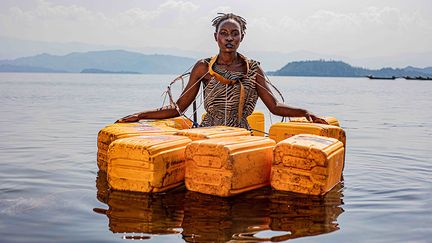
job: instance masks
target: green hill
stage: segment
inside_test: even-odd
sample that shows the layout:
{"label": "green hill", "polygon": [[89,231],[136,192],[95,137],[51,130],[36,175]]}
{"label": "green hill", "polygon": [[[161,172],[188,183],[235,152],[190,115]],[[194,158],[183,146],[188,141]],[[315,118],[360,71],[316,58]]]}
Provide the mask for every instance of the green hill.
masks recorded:
{"label": "green hill", "polygon": [[389,77],[394,76],[398,77],[409,76],[432,76],[429,68],[420,69],[420,68],[407,67],[402,69],[384,68],[378,70],[374,70],[357,67],[354,67],[342,61],[333,61],[317,60],[315,61],[303,61],[291,62],[275,72],[270,72],[269,75],[282,76],[311,76],[334,77],[363,77],[369,75],[380,77]]}

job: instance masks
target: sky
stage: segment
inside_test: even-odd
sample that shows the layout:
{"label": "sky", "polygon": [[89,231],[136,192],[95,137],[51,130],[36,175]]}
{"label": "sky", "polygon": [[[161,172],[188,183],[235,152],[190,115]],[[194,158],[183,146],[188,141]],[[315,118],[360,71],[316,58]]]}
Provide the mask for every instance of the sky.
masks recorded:
{"label": "sky", "polygon": [[232,12],[245,18],[247,22],[246,35],[240,50],[289,53],[299,51],[315,52],[335,56],[341,56],[355,59],[413,54],[432,53],[432,1],[428,0],[299,0],[265,0],[232,1],[164,0],[160,1],[118,0],[2,0],[0,4],[0,36],[25,40],[53,42],[75,42],[99,45],[107,45],[140,48],[172,48],[209,53],[217,53],[217,46],[213,38],[214,29],[211,25],[211,20],[220,12]]}

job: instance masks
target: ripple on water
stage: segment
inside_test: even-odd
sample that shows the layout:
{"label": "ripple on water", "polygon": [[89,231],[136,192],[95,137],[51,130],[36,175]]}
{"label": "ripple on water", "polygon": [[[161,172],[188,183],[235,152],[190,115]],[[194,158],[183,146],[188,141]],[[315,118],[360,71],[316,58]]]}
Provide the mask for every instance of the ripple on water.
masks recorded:
{"label": "ripple on water", "polygon": [[[330,242],[350,240],[360,242],[428,242],[431,237],[432,188],[431,179],[432,170],[430,140],[432,133],[432,118],[430,93],[432,82],[407,82],[403,80],[375,81],[358,78],[271,77],[274,84],[283,92],[288,104],[305,108],[321,115],[336,116],[347,133],[346,161],[343,190],[322,198],[276,193],[267,188],[227,199],[192,194],[182,191],[151,196],[112,192],[95,180],[97,171],[96,160],[96,138],[98,130],[120,117],[141,110],[161,106],[160,95],[172,76],[154,75],[15,74],[0,74],[0,114],[0,139],[0,227],[1,241],[36,242],[111,242],[126,239],[148,239],[159,242],[208,241],[228,241],[234,238],[239,241],[284,240]],[[265,112],[267,128],[271,119],[262,101],[256,108]],[[274,122],[279,121],[279,117],[272,117]]]}

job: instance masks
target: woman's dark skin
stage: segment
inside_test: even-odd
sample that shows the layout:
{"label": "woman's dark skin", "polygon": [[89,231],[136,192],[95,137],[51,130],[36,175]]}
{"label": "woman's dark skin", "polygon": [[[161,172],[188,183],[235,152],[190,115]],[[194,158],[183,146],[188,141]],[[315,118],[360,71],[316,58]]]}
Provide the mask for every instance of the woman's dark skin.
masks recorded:
{"label": "woman's dark skin", "polygon": [[[220,23],[219,27],[213,35],[219,47],[219,55],[216,64],[225,69],[231,71],[239,71],[245,73],[247,68],[244,60],[239,57],[237,50],[244,36],[241,31],[241,27],[239,23],[232,19],[228,19]],[[304,109],[291,107],[283,103],[277,102],[266,82],[263,70],[259,68],[256,78],[257,83],[256,87],[258,95],[270,111],[272,113],[279,116],[288,117],[305,117],[311,122],[327,124],[327,122]],[[187,109],[197,95],[201,84],[199,82],[207,83],[212,77],[208,72],[209,68],[207,63],[203,60],[199,60],[194,66],[191,72],[189,80],[181,96],[176,103],[181,112]],[[175,117],[180,115],[176,108],[170,108],[146,111],[137,113],[121,118],[116,122],[134,122],[143,119],[162,119]]]}

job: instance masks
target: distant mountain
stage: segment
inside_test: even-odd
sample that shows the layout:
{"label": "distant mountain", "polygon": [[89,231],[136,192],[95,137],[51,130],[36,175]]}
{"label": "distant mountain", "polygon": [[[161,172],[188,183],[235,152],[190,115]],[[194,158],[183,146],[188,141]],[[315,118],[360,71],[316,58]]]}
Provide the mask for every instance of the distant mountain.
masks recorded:
{"label": "distant mountain", "polygon": [[[5,59],[14,59],[22,57],[33,56],[43,53],[49,53],[53,55],[65,55],[74,52],[107,51],[105,50],[124,50],[132,52],[138,52],[144,54],[156,54],[189,57],[195,59],[208,57],[214,54],[210,51],[208,54],[194,50],[185,50],[173,47],[169,48],[153,46],[143,47],[138,47],[119,45],[92,44],[80,42],[63,42],[41,41],[27,40],[2,36],[0,32],[0,60]],[[276,67],[282,66],[280,65]]]}
{"label": "distant mountain", "polygon": [[259,61],[261,66],[265,70],[263,71],[275,70],[290,62],[309,60],[318,60],[322,59],[331,60],[329,59],[336,60],[344,60],[347,58],[343,56],[330,55],[326,54],[307,51],[294,51],[285,53],[285,52],[266,51],[248,50],[243,51],[239,51],[243,54],[252,59]]}
{"label": "distant mountain", "polygon": [[359,76],[364,76],[369,74],[366,69],[359,68],[355,68],[343,62],[339,61],[325,61],[321,60],[319,61],[303,61],[291,62],[286,65],[279,70],[273,73],[273,75],[284,76],[344,76],[348,77]]}
{"label": "distant mountain", "polygon": [[37,55],[41,53],[49,53],[55,55],[65,55],[72,52],[79,52],[98,51],[107,50],[126,49],[119,46],[111,46],[71,42],[64,43],[60,42],[34,41],[30,40],[26,40],[2,36],[0,32],[0,60],[5,59],[14,59],[22,57],[31,56]]}
{"label": "distant mountain", "polygon": [[112,72],[144,73],[147,74],[174,74],[183,72],[197,61],[191,58],[166,55],[147,55],[139,53],[120,50],[111,50],[109,51],[97,51],[81,53],[72,53],[60,56],[56,55],[44,54],[28,57],[18,58],[14,60],[4,60],[0,61],[0,65],[10,65],[22,67],[26,67],[48,69],[55,71],[62,70],[66,72],[71,72],[78,73],[85,69],[97,69]]}
{"label": "distant mountain", "polygon": [[398,68],[383,68],[378,70],[374,70],[357,67],[354,67],[342,61],[333,61],[318,60],[314,61],[305,61],[291,62],[275,72],[271,72],[268,74],[278,76],[312,76],[335,77],[363,77],[369,75],[380,77],[389,77],[394,76],[398,77],[409,76],[432,76],[432,73],[429,73],[431,67],[420,69],[422,68],[407,67],[402,69]]}
{"label": "distant mountain", "polygon": [[409,66],[405,68],[404,69],[408,71],[420,72],[428,75],[432,75],[432,67],[421,68],[411,67],[413,66]]}
{"label": "distant mountain", "polygon": [[[18,58],[13,60],[0,60],[0,72],[57,72],[88,73],[109,73],[176,74],[182,73],[192,66],[196,60],[191,58],[168,55],[159,55],[157,54],[147,55],[140,53],[121,50],[111,50],[109,51],[75,52],[65,55],[40,54],[34,56]],[[316,61],[294,61],[287,64],[279,70],[273,72],[269,72],[270,75],[289,76],[322,76],[345,77],[355,77],[371,75],[379,77],[426,76],[432,77],[432,67],[420,68],[410,66],[403,68],[395,68],[369,69],[358,67],[354,67],[342,61],[332,61],[318,60]]]}
{"label": "distant mountain", "polygon": [[[144,47],[117,45],[112,45],[94,44],[78,42],[63,42],[41,41],[27,40],[3,36],[0,32],[0,60],[5,59],[15,59],[20,57],[33,56],[42,53],[49,53],[53,55],[65,55],[69,53],[76,52],[82,53],[92,51],[119,50],[124,50],[132,52],[136,52],[149,55],[154,54],[169,55],[187,57],[194,59],[209,57],[213,55],[217,52],[216,46],[208,46],[208,48],[192,50],[185,50],[174,47],[170,48],[162,47]],[[308,60],[318,60],[322,59],[329,60],[342,60],[354,66],[358,66],[372,69],[376,69],[382,67],[393,67],[402,68],[409,65],[417,67],[426,67],[432,65],[432,51],[418,53],[414,52],[401,53],[387,56],[352,57],[341,54],[337,55],[330,53],[318,53],[305,50],[292,50],[288,52],[282,51],[262,51],[254,49],[248,49],[244,45],[240,52],[251,58],[261,62],[261,65],[265,71],[275,70],[289,62]]]}

